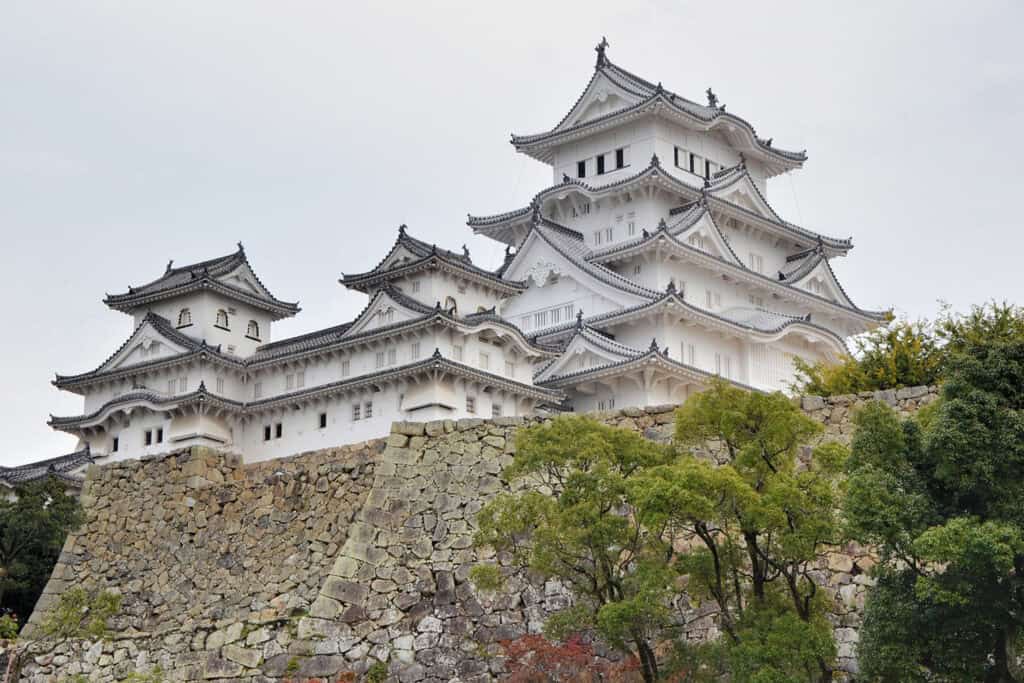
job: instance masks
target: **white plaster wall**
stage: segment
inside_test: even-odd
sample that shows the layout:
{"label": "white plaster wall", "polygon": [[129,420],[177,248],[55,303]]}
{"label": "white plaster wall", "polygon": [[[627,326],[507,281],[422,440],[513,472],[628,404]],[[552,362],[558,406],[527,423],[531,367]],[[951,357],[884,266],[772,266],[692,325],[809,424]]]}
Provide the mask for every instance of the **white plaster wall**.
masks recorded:
{"label": "white plaster wall", "polygon": [[[571,178],[577,178],[577,162],[586,159],[588,165],[586,177],[581,180],[592,186],[605,185],[635,174],[647,166],[654,151],[654,126],[651,120],[641,120],[628,123],[610,130],[602,131],[582,139],[573,141],[560,146],[554,150],[553,173],[553,184],[560,184],[564,173]],[[596,155],[611,152],[620,147],[628,147],[625,169],[614,170],[614,153],[611,157],[611,163],[605,165],[609,171],[602,175],[597,175],[595,163],[593,159]]]}
{"label": "white plaster wall", "polygon": [[[204,339],[211,345],[221,345],[222,351],[229,353],[229,346],[234,347],[234,355],[244,358],[250,356],[263,344],[271,341],[271,318],[266,312],[216,293],[207,290],[158,302],[152,305],[137,309],[132,312],[135,328],[141,323],[147,312],[151,311],[169,320],[171,324],[177,326],[180,311],[187,307],[191,311],[192,325],[176,329],[198,340]],[[228,331],[216,327],[216,312],[221,309],[228,311]],[[260,333],[259,341],[246,337],[249,320],[255,320],[258,324]]]}

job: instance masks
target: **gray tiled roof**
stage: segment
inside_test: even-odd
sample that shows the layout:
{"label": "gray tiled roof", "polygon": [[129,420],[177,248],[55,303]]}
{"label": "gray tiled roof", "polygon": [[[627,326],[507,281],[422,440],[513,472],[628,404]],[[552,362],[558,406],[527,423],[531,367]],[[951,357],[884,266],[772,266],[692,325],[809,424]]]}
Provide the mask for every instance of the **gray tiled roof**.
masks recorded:
{"label": "gray tiled roof", "polygon": [[[126,293],[107,295],[103,301],[114,310],[127,311],[140,304],[178,294],[196,287],[212,287],[252,304],[272,311],[281,316],[294,315],[299,309],[296,303],[282,301],[272,295],[255,273],[247,259],[243,246],[239,243],[238,249],[231,254],[176,268],[171,261],[162,276],[142,286],[130,287]],[[245,291],[215,280],[233,271],[241,265],[247,265],[258,283],[267,294],[266,296],[249,291]]]}
{"label": "gray tiled roof", "polygon": [[94,459],[88,447],[78,451],[56,457],[12,467],[0,467],[0,481],[12,487],[16,487],[51,477],[55,477],[72,485],[80,486],[85,477],[74,472],[92,463]]}

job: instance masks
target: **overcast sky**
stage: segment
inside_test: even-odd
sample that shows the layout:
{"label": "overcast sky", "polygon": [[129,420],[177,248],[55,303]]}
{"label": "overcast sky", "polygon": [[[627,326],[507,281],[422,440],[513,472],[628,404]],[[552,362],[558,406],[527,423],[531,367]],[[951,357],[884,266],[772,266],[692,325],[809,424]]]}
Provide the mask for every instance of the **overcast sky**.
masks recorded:
{"label": "overcast sky", "polygon": [[335,283],[341,272],[366,270],[383,256],[403,221],[413,234],[452,248],[467,242],[475,259],[494,265],[502,250],[465,227],[465,213],[491,214],[519,207],[551,181],[549,168],[513,151],[507,136],[547,130],[568,111],[592,73],[595,43],[606,34],[611,60],[698,102],[707,87],[779,147],[809,150],[805,169],[770,181],[768,198],[785,218],[829,235],[854,237],[856,249],[833,265],[856,304],[869,309],[891,307],[912,317],[935,314],[937,298],[961,308],[993,297],[1022,302],[1022,221],[1016,207],[1022,188],[1024,97],[1023,2],[694,2],[677,0],[464,2],[63,2],[7,0],[0,5],[0,267],[6,292],[0,349],[4,365],[2,465],[68,453],[75,440],[46,427],[47,414],[79,414],[82,398],[52,388],[53,374],[91,371],[129,336],[131,320],[101,304],[102,296],[158,277],[169,258],[181,264],[229,253],[241,239],[257,272],[275,295],[303,305],[296,319],[274,325],[276,339],[351,319],[366,301]]}

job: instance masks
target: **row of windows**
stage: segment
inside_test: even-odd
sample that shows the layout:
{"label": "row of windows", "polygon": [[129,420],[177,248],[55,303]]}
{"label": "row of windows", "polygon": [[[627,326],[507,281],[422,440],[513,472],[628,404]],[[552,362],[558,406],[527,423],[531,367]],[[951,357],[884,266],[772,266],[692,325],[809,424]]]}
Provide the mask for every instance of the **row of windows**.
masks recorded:
{"label": "row of windows", "polygon": [[[476,414],[476,397],[471,395],[466,395],[466,412],[469,414]],[[491,410],[492,417],[501,417],[503,412],[502,406],[497,403],[492,403]]]}
{"label": "row of windows", "polygon": [[[596,212],[599,212],[601,208],[600,202],[594,202],[593,204],[589,203],[574,205],[572,208],[572,217],[577,218],[591,213],[592,206]],[[622,197],[622,201],[628,203],[632,201],[632,197],[630,193],[625,193]],[[630,218],[634,217],[634,212],[629,213]]]}
{"label": "row of windows", "polygon": [[604,400],[598,401],[598,411],[610,410],[614,410],[616,402],[614,397]]}
{"label": "row of windows", "polygon": [[[726,354],[716,352],[714,362],[714,371],[717,375],[728,378],[733,378],[732,363],[732,357]],[[680,357],[683,362],[691,366],[698,367],[698,358],[695,344],[684,342],[680,342]]]}
{"label": "row of windows", "polygon": [[677,146],[674,151],[675,161],[675,166],[679,169],[693,173],[706,179],[710,179],[713,175],[725,167],[717,163]]}
{"label": "row of windows", "polygon": [[[162,426],[157,428],[143,431],[143,446],[149,446],[162,443],[164,439],[164,434]],[[115,453],[119,451],[120,440],[119,436],[114,436],[111,441],[111,452]]]}
{"label": "row of windows", "polygon": [[[215,327],[225,330],[230,331],[229,316],[229,311],[224,309],[219,309],[216,314],[215,321]],[[179,311],[178,317],[177,328],[192,326],[192,314],[190,308],[184,308]],[[247,325],[246,336],[254,340],[259,341],[260,337],[259,323],[255,320],[250,320]]]}
{"label": "row of windows", "polygon": [[169,395],[173,395],[177,393],[186,393],[187,389],[187,377],[181,376],[183,377],[169,379],[167,392]]}
{"label": "row of windows", "polygon": [[550,326],[558,325],[564,322],[570,322],[575,314],[575,308],[573,303],[558,306],[521,317],[520,322],[522,330],[537,329],[541,329]]}
{"label": "row of windows", "polygon": [[590,175],[602,175],[613,170],[618,170],[627,167],[629,164],[628,153],[630,148],[627,146],[586,159],[577,162],[577,178],[584,178]]}

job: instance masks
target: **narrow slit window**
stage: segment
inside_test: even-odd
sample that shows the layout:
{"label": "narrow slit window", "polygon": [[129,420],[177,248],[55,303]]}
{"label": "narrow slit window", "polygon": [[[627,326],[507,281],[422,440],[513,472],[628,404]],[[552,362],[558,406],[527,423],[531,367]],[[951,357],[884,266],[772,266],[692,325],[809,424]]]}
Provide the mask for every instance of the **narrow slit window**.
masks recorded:
{"label": "narrow slit window", "polygon": [[624,148],[620,148],[615,151],[616,165],[616,169],[621,169],[625,167],[625,152]]}
{"label": "narrow slit window", "polygon": [[584,160],[577,162],[577,178],[586,178],[586,161]]}
{"label": "narrow slit window", "polygon": [[327,413],[319,413],[319,428],[324,430],[327,426]]}

